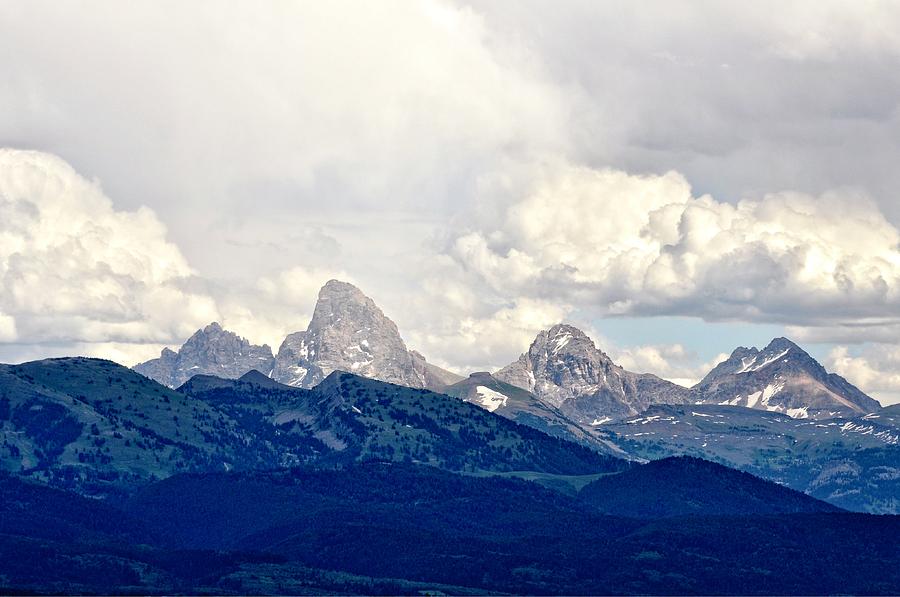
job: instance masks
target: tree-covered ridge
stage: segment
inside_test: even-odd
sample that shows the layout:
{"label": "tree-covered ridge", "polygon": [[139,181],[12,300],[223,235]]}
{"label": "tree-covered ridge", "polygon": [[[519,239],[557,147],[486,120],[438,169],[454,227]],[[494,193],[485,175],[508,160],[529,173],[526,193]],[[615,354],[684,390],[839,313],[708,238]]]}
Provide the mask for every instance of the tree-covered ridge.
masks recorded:
{"label": "tree-covered ridge", "polygon": [[[519,594],[896,594],[900,586],[897,539],[900,517],[837,513],[804,513],[788,504],[781,514],[704,515],[641,519],[599,513],[592,505],[521,480],[459,475],[430,466],[372,461],[325,468],[302,466],[287,470],[179,474],[146,487],[130,498],[111,505],[0,474],[0,568],[5,592],[283,594],[412,594],[424,591],[458,594],[514,593]],[[651,474],[644,491],[660,500],[685,501],[683,494],[669,495],[667,476]]]}
{"label": "tree-covered ridge", "polygon": [[64,487],[76,487],[87,493],[101,494],[120,490],[127,484],[145,482],[179,472],[203,468],[221,470],[246,464],[245,436],[230,417],[202,402],[197,402],[110,361],[80,358],[48,360],[4,367],[0,371],[0,396],[6,406],[2,409],[3,449],[0,453],[5,470],[26,473]]}
{"label": "tree-covered ridge", "polygon": [[298,438],[313,438],[322,445],[321,456],[325,461],[382,460],[426,464],[457,471],[535,471],[560,474],[592,474],[624,469],[628,463],[512,422],[457,399],[427,390],[394,385],[342,372],[335,372],[311,391],[282,386],[249,374],[238,381],[196,379],[182,387],[182,391],[215,405],[258,434],[277,434],[267,440],[276,443],[294,442]]}
{"label": "tree-covered ridge", "polygon": [[372,459],[424,463],[453,470],[478,471],[529,471],[560,474],[590,474],[623,469],[628,464],[517,424],[454,398],[424,390],[403,387],[337,372],[311,391],[284,386],[254,372],[234,381],[199,375],[175,391],[107,360],[79,358],[46,360],[0,368],[0,463],[3,469],[96,496],[126,492],[133,488],[183,471],[262,470],[313,463],[323,465]]}

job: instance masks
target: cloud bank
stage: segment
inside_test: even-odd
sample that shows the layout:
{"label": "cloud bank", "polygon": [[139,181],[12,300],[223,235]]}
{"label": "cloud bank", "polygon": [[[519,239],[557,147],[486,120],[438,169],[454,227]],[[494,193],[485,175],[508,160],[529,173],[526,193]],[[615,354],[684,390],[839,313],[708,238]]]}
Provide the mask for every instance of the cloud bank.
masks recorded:
{"label": "cloud bank", "polygon": [[461,267],[498,293],[554,299],[615,315],[689,315],[711,320],[728,319],[816,325],[870,319],[900,318],[900,234],[867,196],[851,191],[833,191],[817,197],[792,191],[739,200],[734,206],[707,195],[695,197],[687,180],[677,172],[642,177],[616,170],[563,166],[542,168],[523,198],[510,206],[496,224],[489,222],[454,239],[448,252]]}
{"label": "cloud bank", "polygon": [[85,180],[61,159],[45,153],[0,148],[0,331],[3,341],[30,343],[102,342],[161,343],[183,336],[200,324],[219,315],[211,298],[185,289],[185,285],[195,274],[176,245],[166,240],[166,228],[151,210],[144,208],[131,212],[116,211],[98,183]]}

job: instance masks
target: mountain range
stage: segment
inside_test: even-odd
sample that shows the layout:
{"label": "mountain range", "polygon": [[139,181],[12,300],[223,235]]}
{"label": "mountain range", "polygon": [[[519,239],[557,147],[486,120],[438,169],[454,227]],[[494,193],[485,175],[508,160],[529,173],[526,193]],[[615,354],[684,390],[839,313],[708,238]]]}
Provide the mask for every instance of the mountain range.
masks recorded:
{"label": "mountain range", "polygon": [[136,371],[170,387],[178,387],[194,375],[202,374],[236,379],[251,370],[259,371],[279,382],[293,387],[312,388],[336,369],[391,383],[417,388],[440,389],[463,378],[429,363],[421,354],[407,348],[394,322],[387,318],[374,302],[353,285],[331,279],[320,290],[312,318],[306,330],[287,334],[275,356],[267,345],[257,346],[214,323],[198,331],[176,352],[165,348],[160,357],[134,366]]}
{"label": "mountain range", "polygon": [[[297,467],[264,471],[182,473],[145,485],[117,499],[91,499],[0,472],[0,589],[7,594],[366,594],[370,595],[601,594],[895,594],[900,587],[896,544],[900,517],[851,514],[779,486],[710,463],[674,458],[597,479],[572,496],[527,481],[453,473],[430,466],[370,461],[334,468]],[[711,490],[697,499],[697,487]]]}
{"label": "mountain range", "polygon": [[[254,368],[264,377],[303,388],[314,384],[330,371],[343,370],[413,388],[427,388],[475,405],[491,413],[607,455],[639,460],[684,454],[713,460],[778,482],[851,509],[878,512],[900,512],[900,462],[897,417],[840,376],[828,372],[806,352],[786,338],[776,338],[762,349],[739,347],[692,388],[686,388],[647,373],[629,372],[617,364],[583,332],[572,325],[559,324],[541,332],[517,360],[495,372],[475,372],[465,378],[439,369],[406,347],[395,324],[363,293],[350,284],[331,280],[322,288],[309,329],[287,336],[270,370],[264,347],[256,347],[215,325],[199,331],[175,356],[186,352],[185,364],[221,377],[236,377]],[[152,375],[160,359],[135,367],[139,371]],[[220,347],[201,354],[196,346]],[[172,377],[167,374],[158,379],[171,385]],[[196,354],[210,355],[198,363]]]}
{"label": "mountain range", "polygon": [[214,323],[196,332],[177,352],[165,348],[159,358],[135,366],[135,370],[174,389],[198,373],[234,379],[254,369],[282,384],[311,389],[336,369],[403,386],[449,392],[542,430],[568,428],[567,436],[595,435],[596,426],[638,414],[655,404],[722,404],[783,413],[795,418],[821,419],[861,415],[877,411],[881,405],[841,377],[827,371],[807,353],[786,338],[776,338],[763,349],[739,347],[692,388],[683,387],[652,374],[626,371],[595,345],[585,333],[572,325],[559,324],[539,333],[526,352],[515,361],[493,373],[491,381],[477,385],[473,395],[464,377],[431,364],[419,353],[406,347],[397,327],[372,300],[351,284],[332,279],[322,287],[308,328],[286,336],[275,356],[267,345],[257,346]]}
{"label": "mountain range", "polygon": [[717,404],[651,404],[641,412],[587,427],[532,392],[480,371],[437,392],[334,370],[311,389],[286,385],[253,368],[236,379],[197,374],[174,390],[110,361],[75,357],[0,366],[0,593],[131,594],[496,594],[895,594],[900,588],[896,539],[900,518],[846,511],[897,512],[900,414],[892,407],[850,419],[792,418],[780,412]]}

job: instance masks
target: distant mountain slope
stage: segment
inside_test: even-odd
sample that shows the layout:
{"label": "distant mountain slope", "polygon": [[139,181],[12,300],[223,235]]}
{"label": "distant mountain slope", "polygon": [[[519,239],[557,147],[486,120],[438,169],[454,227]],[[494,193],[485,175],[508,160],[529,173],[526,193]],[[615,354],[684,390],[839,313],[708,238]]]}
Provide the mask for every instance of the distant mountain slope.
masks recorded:
{"label": "distant mountain slope", "polygon": [[285,385],[307,388],[313,387],[335,370],[343,370],[367,377],[411,387],[439,390],[463,378],[428,362],[423,355],[407,348],[394,322],[387,318],[373,301],[352,284],[330,279],[320,290],[312,318],[306,330],[288,334],[275,357],[268,345],[257,346],[214,323],[198,331],[176,352],[166,348],[158,358],[136,365],[134,370],[171,388],[179,387],[195,375],[209,375],[235,380],[249,371],[257,370]]}
{"label": "distant mountain slope", "polygon": [[565,415],[583,426],[590,426],[597,422],[636,414],[655,403],[683,403],[689,400],[689,390],[651,374],[632,373],[615,364],[606,354],[599,350],[588,336],[573,326],[559,324],[539,333],[527,352],[515,362],[496,372],[493,376],[499,380],[532,392],[543,402],[559,410]]}
{"label": "distant mountain slope", "polygon": [[603,425],[622,449],[637,458],[657,459],[673,455],[690,455],[721,463],[785,485],[846,509],[879,513],[900,513],[900,426],[890,415],[872,414],[850,419],[795,419],[780,413],[727,405],[656,405],[639,415]]}
{"label": "distant mountain slope", "polygon": [[456,381],[459,377],[426,362],[421,354],[409,350],[400,335],[395,323],[385,316],[375,303],[352,284],[330,279],[320,290],[314,312],[307,330],[288,335],[279,349],[272,377],[281,383],[306,388],[313,387],[335,370],[341,370],[367,377],[410,387],[438,389]]}
{"label": "distant mountain slope", "polygon": [[516,424],[463,401],[421,388],[409,388],[341,372],[335,372],[311,390],[275,385],[252,374],[236,381],[209,380],[197,377],[180,389],[187,394],[215,405],[258,435],[275,444],[290,442],[293,436],[316,438],[332,451],[328,459],[343,461],[378,459],[424,463],[453,470],[537,471],[566,474],[587,474],[624,469],[628,464],[619,459],[601,455],[583,446],[551,437],[528,427]]}
{"label": "distant mountain slope", "polygon": [[274,369],[275,359],[268,345],[257,346],[229,331],[225,330],[217,323],[212,323],[191,336],[178,351],[174,352],[167,348],[163,350],[160,357],[134,366],[134,370],[158,382],[173,388],[181,385],[196,374],[214,375],[223,378],[237,378],[251,370],[258,370],[268,375]]}
{"label": "distant mountain slope", "polygon": [[878,414],[885,417],[891,417],[895,423],[900,423],[900,403],[895,404],[883,407]]}
{"label": "distant mountain slope", "polygon": [[105,360],[76,358],[54,359],[0,368],[0,468],[91,495],[117,494],[177,472],[267,469],[313,463],[324,465],[371,459],[420,462],[453,470],[480,471],[529,471],[557,474],[593,474],[626,468],[629,463],[522,426],[453,397],[336,372],[312,390],[284,386],[253,370],[236,381],[197,375],[175,392],[135,372]]}
{"label": "distant mountain slope", "polygon": [[787,338],[776,338],[761,351],[754,348],[737,348],[729,358],[718,365],[692,389],[693,400],[709,404],[725,404],[781,412],[796,418],[819,418],[850,417],[880,410],[880,404],[838,375],[828,373],[817,361]]}
{"label": "distant mountain slope", "polygon": [[839,508],[777,484],[709,461],[691,457],[670,457],[639,466],[618,474],[602,477],[584,487],[579,493],[579,499],[603,513],[640,518],[653,518],[691,515],[695,516],[780,514],[795,513],[839,512]]}
{"label": "distant mountain slope", "polygon": [[488,372],[478,372],[472,374],[467,378],[444,389],[444,393],[477,405],[489,411],[524,425],[532,427],[550,435],[589,446],[606,453],[622,456],[622,452],[600,432],[592,432],[583,428],[565,416],[557,409],[539,400],[535,395],[528,391],[497,379]]}

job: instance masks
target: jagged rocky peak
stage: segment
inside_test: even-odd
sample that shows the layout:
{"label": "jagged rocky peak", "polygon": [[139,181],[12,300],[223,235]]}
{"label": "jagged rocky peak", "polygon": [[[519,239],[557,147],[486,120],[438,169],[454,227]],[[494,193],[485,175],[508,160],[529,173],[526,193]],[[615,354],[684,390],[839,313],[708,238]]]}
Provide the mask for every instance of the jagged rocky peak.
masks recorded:
{"label": "jagged rocky peak", "polygon": [[177,352],[165,347],[162,351],[160,357],[135,366],[134,370],[169,387],[178,387],[195,375],[202,374],[231,379],[239,378],[251,370],[256,370],[268,375],[274,367],[274,358],[271,348],[267,345],[253,345],[247,340],[230,331],[223,329],[219,323],[214,322],[194,333]]}
{"label": "jagged rocky peak", "polygon": [[582,331],[576,327],[565,324],[556,324],[549,329],[539,332],[526,353],[522,354],[517,361],[503,368],[495,374],[498,379],[530,391],[535,391],[538,381],[535,371],[547,369],[549,360],[557,354],[581,355],[587,362],[611,362],[608,356],[597,348],[592,340]]}
{"label": "jagged rocky peak", "polygon": [[701,385],[722,376],[736,374],[740,374],[757,371],[781,360],[788,360],[792,356],[819,365],[807,353],[794,343],[786,338],[781,337],[773,339],[763,350],[752,347],[739,347],[733,351],[729,358],[719,364],[701,381]]}
{"label": "jagged rocky peak", "polygon": [[638,413],[653,403],[684,403],[688,397],[688,390],[650,374],[630,373],[614,363],[583,331],[572,325],[559,324],[539,333],[527,351],[518,360],[494,374],[497,379],[532,392],[540,399],[583,425]]}
{"label": "jagged rocky peak", "polygon": [[696,401],[711,404],[732,405],[784,413],[796,418],[831,418],[873,412],[880,407],[878,403],[840,376],[829,372],[808,353],[787,338],[774,338],[764,349],[740,347],[708,374],[692,390]]}
{"label": "jagged rocky peak", "polygon": [[402,339],[395,323],[387,317],[373,301],[354,285],[336,280],[330,280],[320,290],[312,318],[307,330],[287,335],[277,354],[273,378],[284,384],[306,388],[314,386],[335,370],[346,371],[362,376],[411,387],[438,387],[457,377],[430,364],[418,353],[409,350]]}

